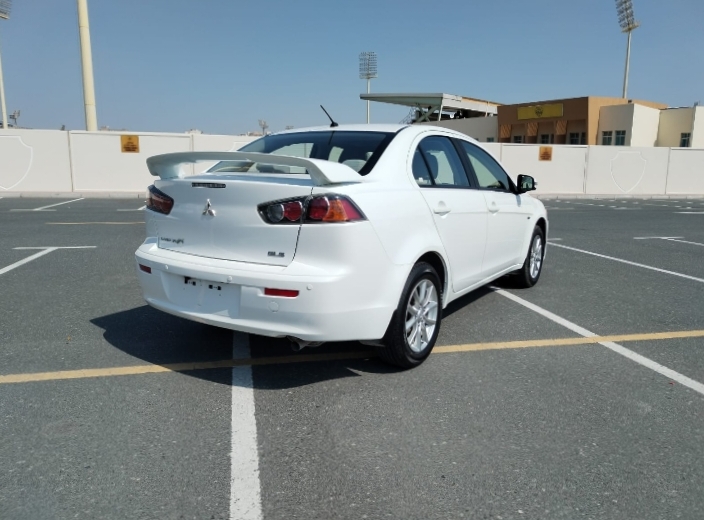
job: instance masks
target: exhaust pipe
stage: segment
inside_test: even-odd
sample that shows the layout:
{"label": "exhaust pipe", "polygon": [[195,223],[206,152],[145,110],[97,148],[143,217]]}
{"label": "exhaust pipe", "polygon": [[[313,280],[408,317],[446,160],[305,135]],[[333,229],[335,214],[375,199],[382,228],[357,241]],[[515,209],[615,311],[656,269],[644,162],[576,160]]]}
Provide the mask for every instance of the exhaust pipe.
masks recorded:
{"label": "exhaust pipe", "polygon": [[291,343],[291,347],[294,352],[298,352],[307,347],[316,347],[320,346],[325,342],[311,342],[307,341],[291,336],[286,337]]}

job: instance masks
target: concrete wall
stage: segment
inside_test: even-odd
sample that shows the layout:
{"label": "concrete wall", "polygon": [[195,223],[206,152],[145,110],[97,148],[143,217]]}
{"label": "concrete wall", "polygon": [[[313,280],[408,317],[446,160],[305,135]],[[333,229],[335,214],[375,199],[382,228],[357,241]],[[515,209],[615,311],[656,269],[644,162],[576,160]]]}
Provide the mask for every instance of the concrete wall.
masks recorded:
{"label": "concrete wall", "polygon": [[498,117],[477,117],[475,118],[456,119],[428,122],[419,124],[438,126],[458,131],[470,136],[481,142],[487,142],[487,138],[493,138],[494,142],[498,142]]}
{"label": "concrete wall", "polygon": [[13,191],[58,192],[72,192],[70,157],[67,132],[48,130],[40,130],[2,129],[0,133],[0,197],[4,192]]}
{"label": "concrete wall", "polygon": [[110,132],[69,132],[73,168],[72,169],[74,191],[80,192],[95,192],[144,191],[153,181],[153,177],[147,169],[146,160],[150,156],[172,152],[182,152],[191,151],[191,134],[139,134],[140,148],[139,153],[123,153],[121,149],[121,134]]}
{"label": "concrete wall", "polygon": [[668,161],[670,150],[666,148],[638,148],[595,146],[589,149],[586,172],[585,193],[593,194],[638,195],[650,195],[665,194],[668,166]]}
{"label": "concrete wall", "polygon": [[682,148],[675,149],[673,148],[670,153],[667,178],[666,193],[674,195],[679,194],[704,194],[704,149]]}
{"label": "concrete wall", "polygon": [[[146,168],[146,159],[153,155],[181,151],[236,150],[257,137],[190,134],[67,131],[7,129],[0,131],[0,194],[13,192],[50,194],[63,193],[142,193],[154,178]],[[139,135],[139,153],[123,153],[121,145],[121,135]],[[198,163],[198,171],[203,171],[213,163]]]}
{"label": "concrete wall", "polygon": [[539,161],[540,145],[501,144],[501,162],[515,181],[518,174],[525,174],[533,176],[538,184],[536,192],[540,194],[556,193],[563,194],[584,194],[584,180],[587,150],[588,146],[579,146],[561,145],[552,147],[552,161]]}
{"label": "concrete wall", "polygon": [[665,147],[680,147],[681,134],[692,132],[694,115],[695,111],[694,107],[687,107],[683,108],[674,108],[661,111],[657,145]]}
{"label": "concrete wall", "polygon": [[[46,130],[0,130],[0,197],[18,195],[36,196],[46,194],[111,196],[117,194],[142,195],[154,178],[148,173],[145,162],[150,155],[179,151],[235,150],[258,137],[179,134],[139,133],[140,153],[122,153],[119,132],[66,132]],[[505,166],[514,179],[519,174],[531,174],[538,182],[537,194],[588,195],[704,195],[704,148],[683,148],[552,145],[551,161],[540,160],[540,145],[527,145],[483,143],[484,147]],[[696,124],[704,127],[704,112],[697,111]],[[194,171],[204,171],[211,163],[199,163]],[[704,136],[704,128],[695,128]]]}

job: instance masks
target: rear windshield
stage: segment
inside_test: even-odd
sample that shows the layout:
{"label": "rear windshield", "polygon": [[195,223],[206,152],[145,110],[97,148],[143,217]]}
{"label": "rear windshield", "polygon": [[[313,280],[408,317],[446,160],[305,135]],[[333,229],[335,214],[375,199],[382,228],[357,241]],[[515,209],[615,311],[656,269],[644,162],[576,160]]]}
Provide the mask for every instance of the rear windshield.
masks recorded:
{"label": "rear windshield", "polygon": [[[363,176],[369,173],[395,134],[383,132],[339,131],[331,130],[330,131],[300,132],[266,136],[247,145],[238,151],[252,152],[326,160],[345,164]],[[210,168],[207,172],[296,173],[306,173],[304,168],[292,166],[271,165],[246,161],[221,161]]]}

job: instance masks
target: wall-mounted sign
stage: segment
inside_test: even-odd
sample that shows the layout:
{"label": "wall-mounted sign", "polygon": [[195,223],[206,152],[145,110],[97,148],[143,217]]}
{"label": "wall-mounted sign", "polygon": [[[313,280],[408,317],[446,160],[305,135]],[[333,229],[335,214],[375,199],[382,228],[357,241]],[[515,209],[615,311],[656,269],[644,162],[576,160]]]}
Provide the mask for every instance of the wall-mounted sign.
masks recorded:
{"label": "wall-mounted sign", "polygon": [[539,149],[539,161],[552,161],[552,157],[553,147],[549,146],[541,146]]}
{"label": "wall-mounted sign", "polygon": [[556,104],[550,104],[521,107],[517,107],[517,119],[520,120],[562,117],[563,115],[563,103],[558,103]]}
{"label": "wall-mounted sign", "polygon": [[121,135],[121,149],[122,153],[140,153],[139,139],[139,135]]}

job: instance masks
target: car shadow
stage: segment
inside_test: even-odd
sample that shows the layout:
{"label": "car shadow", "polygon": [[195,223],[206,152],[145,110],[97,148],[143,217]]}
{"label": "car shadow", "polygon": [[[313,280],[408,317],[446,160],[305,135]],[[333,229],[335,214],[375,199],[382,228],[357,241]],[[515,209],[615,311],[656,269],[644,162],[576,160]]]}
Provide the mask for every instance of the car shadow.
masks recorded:
{"label": "car shadow", "polygon": [[[91,323],[103,329],[103,338],[114,347],[145,363],[164,366],[192,363],[203,363],[231,360],[233,355],[233,333],[229,330],[207,325],[176,317],[145,305],[92,319]],[[326,381],[350,377],[359,377],[360,373],[389,374],[402,371],[384,363],[378,358],[374,348],[357,342],[327,343],[319,347],[305,349],[295,353],[286,339],[249,335],[250,351],[254,373],[253,382],[254,388],[274,390],[299,387]],[[221,384],[231,385],[230,369],[214,368],[205,368],[193,370],[178,370],[183,374]],[[442,314],[446,318],[463,309],[493,291],[487,286],[476,290],[451,303]],[[501,288],[512,288],[515,284],[510,277],[505,277],[492,284]],[[319,359],[328,357],[337,359]]]}
{"label": "car shadow", "polygon": [[[146,305],[92,319],[91,323],[103,329],[103,338],[114,347],[145,363],[163,366],[188,363],[204,363],[233,359],[233,333],[229,330],[202,324],[169,315]],[[401,370],[385,364],[377,358],[374,348],[356,342],[328,343],[316,348],[307,348],[300,352],[294,352],[288,340],[249,335],[250,350],[254,372],[253,383],[255,389],[278,389],[293,388],[321,382],[349,377],[359,377],[360,373],[395,373]],[[232,380],[229,369],[205,369],[180,371],[184,374],[216,383],[230,385]],[[308,360],[309,356],[340,356],[340,359]],[[285,358],[285,362],[267,363],[267,358]]]}

